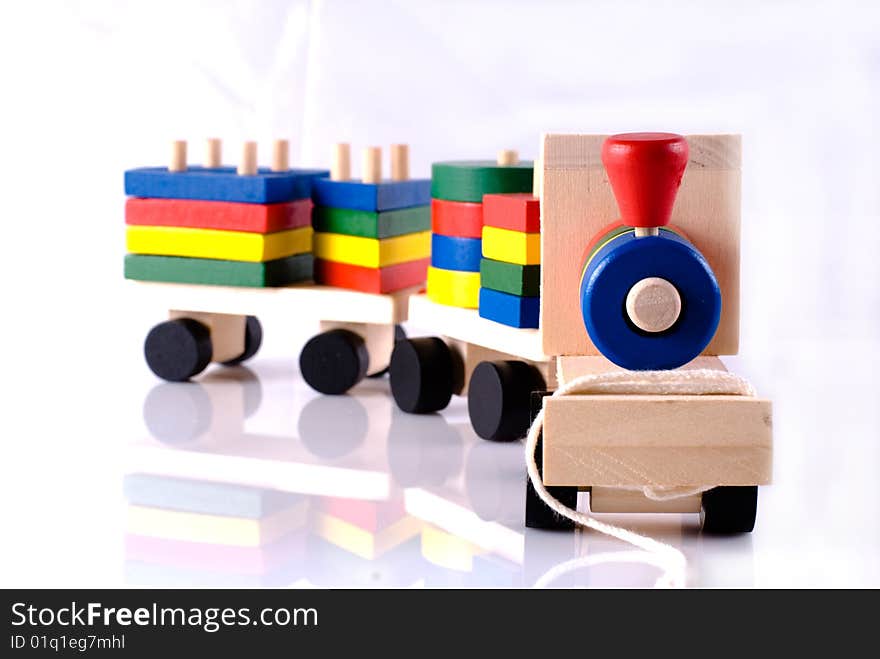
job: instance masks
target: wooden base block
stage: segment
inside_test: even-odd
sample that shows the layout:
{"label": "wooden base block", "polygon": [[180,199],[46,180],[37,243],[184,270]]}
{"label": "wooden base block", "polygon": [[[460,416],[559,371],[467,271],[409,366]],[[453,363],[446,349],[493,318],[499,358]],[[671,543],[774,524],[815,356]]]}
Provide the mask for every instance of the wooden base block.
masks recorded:
{"label": "wooden base block", "polygon": [[475,309],[479,306],[480,272],[467,272],[441,269],[429,266],[427,277],[427,296],[434,302],[443,305]]}
{"label": "wooden base block", "polygon": [[441,235],[468,238],[481,238],[483,225],[483,207],[481,203],[448,201],[439,199],[432,199],[431,206],[432,233]]}
{"label": "wooden base block", "polygon": [[150,282],[131,282],[132,292],[140,295],[144,304],[153,304],[157,307],[261,317],[275,317],[285,313],[300,323],[323,320],[335,320],[384,324],[399,324],[407,320],[408,298],[419,291],[419,287],[380,295],[311,284],[271,288],[249,288]]}
{"label": "wooden base block", "polygon": [[481,287],[523,297],[538,297],[540,293],[540,265],[522,265],[483,258],[480,264]]}
{"label": "wooden base block", "polygon": [[349,323],[334,321],[321,321],[320,326],[321,332],[337,329],[344,329],[352,332],[361,337],[364,341],[368,356],[368,367],[365,375],[371,375],[383,371],[388,367],[395,342],[395,326],[388,324]]}
{"label": "wooden base block", "polygon": [[191,167],[179,172],[169,172],[166,168],[154,167],[129,170],[125,172],[125,194],[133,197],[185,199],[263,204],[270,204],[310,198],[314,181],[330,174],[328,170],[294,169],[284,172],[275,172],[262,168],[254,176],[240,176],[233,167],[212,168]]}
{"label": "wooden base block", "polygon": [[312,225],[316,232],[343,234],[368,238],[381,239],[431,230],[431,211],[429,206],[419,206],[391,211],[375,212],[317,206],[312,211]]}
{"label": "wooden base block", "polygon": [[539,315],[540,297],[521,297],[481,287],[479,297],[479,313],[480,317],[513,327],[520,328],[532,328],[537,329],[539,325]]}
{"label": "wooden base block", "polygon": [[590,491],[590,511],[596,513],[700,513],[702,506],[702,494],[698,494],[660,501],[647,498],[642,492],[635,490],[628,490],[593,486]]}
{"label": "wooden base block", "polygon": [[496,193],[531,192],[533,185],[533,164],[529,161],[522,161],[516,164],[499,166],[496,161],[454,161],[436,163],[432,164],[431,197],[444,200],[481,203],[485,194]]}
{"label": "wooden base block", "polygon": [[772,462],[771,402],[767,400],[742,396],[710,395],[572,395],[545,399],[543,477],[545,485],[628,487],[679,487],[729,485],[762,485],[770,482]]}
{"label": "wooden base block", "polygon": [[245,316],[226,314],[172,310],[169,314],[169,320],[180,318],[187,318],[198,321],[209,328],[212,348],[212,362],[222,362],[232,360],[240,356],[245,350]]}
{"label": "wooden base block", "polygon": [[540,199],[529,193],[515,193],[513,194],[493,194],[485,195],[483,199],[483,215],[484,225],[526,233],[540,233]]}
{"label": "wooden base block", "polygon": [[371,268],[315,258],[314,267],[314,278],[316,283],[370,293],[387,293],[425,284],[430,260],[427,258],[379,268]]}
{"label": "wooden base block", "polygon": [[480,317],[476,309],[465,309],[437,304],[426,295],[413,295],[409,302],[409,316],[412,326],[429,329],[445,336],[477,345],[485,346],[512,356],[536,362],[548,362],[551,358],[541,351],[541,330],[509,328]]}
{"label": "wooden base block", "polygon": [[431,232],[421,232],[381,240],[331,233],[315,233],[314,238],[314,254],[316,258],[366,267],[378,268],[426,258],[430,255]]}
{"label": "wooden base block", "polygon": [[303,253],[260,263],[239,261],[182,257],[129,254],[125,256],[124,276],[128,279],[146,281],[250,287],[274,287],[283,286],[312,279],[313,267],[313,258],[311,253]]}
{"label": "wooden base block", "polygon": [[438,234],[433,234],[431,244],[431,265],[438,269],[474,272],[479,271],[482,252],[482,246],[480,238],[466,238],[446,236]]}
{"label": "wooden base block", "polygon": [[527,233],[494,227],[484,226],[483,231],[483,257],[493,260],[524,265],[539,265],[541,261],[541,238],[540,233]]}
{"label": "wooden base block", "polygon": [[148,198],[128,198],[125,207],[125,222],[130,225],[184,227],[262,233],[270,233],[307,226],[311,222],[312,204],[310,199],[272,204],[253,204],[226,202]]}
{"label": "wooden base block", "polygon": [[126,230],[126,246],[128,252],[138,254],[187,257],[254,262],[264,262],[312,251],[312,228],[308,226],[269,234],[263,234],[233,231],[155,226],[139,226],[129,225]]}
{"label": "wooden base block", "polygon": [[544,379],[546,387],[552,389],[556,388],[556,368],[554,360],[542,361],[534,361],[522,358],[521,356],[498,351],[484,346],[455,339],[448,336],[443,336],[446,343],[458,356],[463,368],[463,376],[455,383],[453,393],[460,396],[467,396],[471,377],[475,368],[482,362],[490,362],[510,360],[517,360],[522,361],[536,368]]}
{"label": "wooden base block", "polygon": [[313,202],[318,206],[380,212],[412,207],[429,205],[431,200],[431,182],[426,179],[414,179],[402,181],[384,181],[380,183],[366,183],[359,181],[337,181],[326,178],[315,180],[312,192]]}

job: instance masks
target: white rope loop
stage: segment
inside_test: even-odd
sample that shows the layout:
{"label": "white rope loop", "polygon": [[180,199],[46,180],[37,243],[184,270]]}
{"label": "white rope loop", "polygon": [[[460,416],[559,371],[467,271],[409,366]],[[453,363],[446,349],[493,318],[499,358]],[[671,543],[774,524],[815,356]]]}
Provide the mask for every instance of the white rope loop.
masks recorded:
{"label": "white rope loop", "polygon": [[[581,376],[560,387],[552,396],[601,394],[688,395],[731,395],[754,396],[756,391],[747,380],[729,372],[709,369],[666,371],[623,371]],[[605,523],[566,506],[550,494],[544,485],[536,464],[535,453],[539,436],[543,427],[544,411],[543,407],[532,423],[526,438],[525,455],[529,479],[537,494],[546,505],[559,515],[581,525],[626,542],[646,551],[658,554],[663,564],[669,566],[667,571],[657,582],[658,587],[680,587],[684,586],[687,562],[681,551],[667,544],[624,528]],[[707,485],[703,487],[671,488],[641,488],[647,497],[657,500],[672,499],[699,493],[715,486]]]}

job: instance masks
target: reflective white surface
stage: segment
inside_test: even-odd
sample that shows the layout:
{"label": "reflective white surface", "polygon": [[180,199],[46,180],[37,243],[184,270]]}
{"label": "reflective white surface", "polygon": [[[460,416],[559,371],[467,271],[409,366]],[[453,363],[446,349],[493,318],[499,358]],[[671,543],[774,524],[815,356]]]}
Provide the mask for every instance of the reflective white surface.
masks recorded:
{"label": "reflective white surface", "polygon": [[[33,443],[15,442],[16,467],[4,460],[5,484],[13,494],[5,510],[8,533],[2,568],[4,585],[98,585],[451,586],[652,586],[663,571],[656,558],[593,532],[547,532],[523,528],[524,468],[521,443],[495,444],[478,439],[470,428],[464,399],[456,399],[441,415],[413,416],[400,413],[389,396],[387,379],[366,380],[344,397],[323,397],[310,390],[295,371],[296,346],[285,357],[257,356],[249,366],[227,369],[212,366],[196,383],[158,383],[134,354],[127,361],[138,376],[124,410],[128,436],[91,434],[73,426],[61,433],[68,420],[47,410],[42,422],[60,432]],[[758,526],[752,535],[729,538],[702,537],[696,515],[601,516],[680,547],[688,559],[688,586],[880,585],[880,497],[875,476],[880,456],[876,399],[868,359],[854,363],[852,387],[826,388],[820,376],[822,364],[782,357],[771,366],[775,405],[776,483],[760,490]],[[208,504],[224,506],[223,483],[293,494],[289,499],[302,512],[267,541],[241,548],[233,529],[222,542],[181,541],[172,510],[182,502],[166,501],[146,528],[137,524],[122,488],[125,474],[135,473],[219,484]],[[92,381],[81,397],[99,405],[104,391],[120,384]],[[750,370],[741,360],[729,360],[741,372]]]}

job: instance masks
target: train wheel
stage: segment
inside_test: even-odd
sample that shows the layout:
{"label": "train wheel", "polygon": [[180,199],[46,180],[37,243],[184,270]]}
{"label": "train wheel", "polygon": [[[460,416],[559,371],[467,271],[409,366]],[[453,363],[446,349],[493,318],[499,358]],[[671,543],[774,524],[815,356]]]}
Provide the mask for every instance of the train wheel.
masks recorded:
{"label": "train wheel", "polygon": [[533,366],[524,362],[512,360],[508,361],[480,362],[474,370],[468,386],[468,410],[471,423],[477,435],[486,440],[505,442],[517,440],[526,435],[530,422],[529,405],[532,392],[544,390],[546,385],[540,372]]}
{"label": "train wheel", "polygon": [[[575,525],[572,521],[559,515],[544,503],[535,490],[530,479],[526,476],[525,524],[527,528],[550,530],[573,530]],[[554,486],[546,488],[552,496],[571,509],[577,508],[578,487]],[[544,398],[553,393],[549,391],[535,391],[531,393],[528,405],[531,421],[535,418],[542,407]],[[543,477],[543,438],[542,432],[538,439],[535,452],[535,459],[539,474]]]}
{"label": "train wheel", "polygon": [[720,534],[726,534],[747,533],[752,531],[756,522],[758,486],[720,486],[704,492],[702,496],[702,530],[707,533]]}
{"label": "train wheel", "polygon": [[245,328],[245,348],[243,353],[234,359],[222,362],[223,366],[236,366],[253,357],[258,351],[261,345],[263,334],[261,325],[258,319],[253,316],[247,316]]}
{"label": "train wheel", "polygon": [[453,392],[454,366],[452,353],[446,343],[435,337],[423,337],[424,338],[407,339],[397,342],[391,357],[389,369],[391,391],[398,408],[405,412],[418,414],[435,412],[444,409],[449,403]]}
{"label": "train wheel", "polygon": [[307,384],[320,393],[331,395],[337,395],[345,393],[363,379],[368,369],[369,358],[364,340],[356,333],[343,329],[334,329],[315,336],[306,343],[300,355],[300,370]]}
{"label": "train wheel", "polygon": [[147,364],[154,374],[165,380],[175,382],[185,381],[203,371],[211,361],[212,353],[212,346],[209,328],[200,322],[185,317],[160,323],[151,329],[145,340],[144,353]]}

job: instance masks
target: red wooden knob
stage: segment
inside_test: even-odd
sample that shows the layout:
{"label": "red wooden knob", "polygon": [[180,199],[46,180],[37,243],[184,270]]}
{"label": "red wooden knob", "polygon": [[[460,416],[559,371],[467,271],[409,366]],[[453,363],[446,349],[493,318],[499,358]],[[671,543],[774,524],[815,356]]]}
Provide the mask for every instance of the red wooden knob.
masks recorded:
{"label": "red wooden knob", "polygon": [[639,227],[658,227],[666,225],[669,221],[677,192],[688,160],[689,149],[686,139],[680,135],[668,133],[629,133],[614,135],[606,139],[602,148],[602,159],[618,204],[621,221],[628,226]]}

